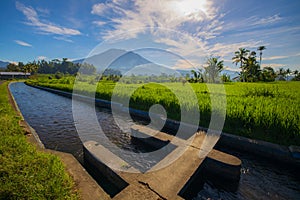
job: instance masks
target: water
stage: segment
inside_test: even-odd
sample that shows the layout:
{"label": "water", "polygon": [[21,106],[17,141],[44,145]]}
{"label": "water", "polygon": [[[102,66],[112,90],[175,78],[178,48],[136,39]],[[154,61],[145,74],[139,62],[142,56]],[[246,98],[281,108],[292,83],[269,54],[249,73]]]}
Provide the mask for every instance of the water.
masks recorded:
{"label": "water", "polygon": [[[83,164],[82,143],[78,136],[74,123],[72,111],[72,103],[70,99],[27,86],[23,83],[13,83],[10,87],[12,93],[26,121],[35,129],[46,148],[71,153]],[[226,182],[220,184],[212,178],[206,178],[205,182],[203,187],[199,188],[199,194],[193,199],[275,199],[300,199],[300,182],[299,173],[294,169],[289,168],[289,166],[279,166],[275,163],[271,163],[267,161],[254,156],[223,148],[221,150],[236,156],[242,160],[242,172],[240,181],[233,190],[225,186],[230,183]],[[125,130],[121,131],[115,123],[109,110],[101,108],[96,109],[97,118],[107,137],[117,146],[130,151],[139,152],[145,151],[144,147],[130,140],[129,128],[133,123],[131,120],[126,122],[128,131]],[[152,161],[148,158],[147,164],[143,160],[137,161],[136,165],[146,165],[150,168],[157,161]],[[88,105],[82,104],[83,107]]]}
{"label": "water", "polygon": [[236,191],[229,191],[221,188],[225,186],[219,186],[211,181],[207,181],[204,185],[203,189],[199,193],[195,200],[209,199],[229,199],[227,200],[236,199],[270,199],[274,200],[278,199],[300,199],[300,175],[298,169],[290,167],[284,164],[280,165],[277,163],[269,161],[268,160],[244,153],[237,152],[230,149],[226,149],[222,148],[222,151],[233,155],[239,157],[242,161],[241,179],[237,187]]}

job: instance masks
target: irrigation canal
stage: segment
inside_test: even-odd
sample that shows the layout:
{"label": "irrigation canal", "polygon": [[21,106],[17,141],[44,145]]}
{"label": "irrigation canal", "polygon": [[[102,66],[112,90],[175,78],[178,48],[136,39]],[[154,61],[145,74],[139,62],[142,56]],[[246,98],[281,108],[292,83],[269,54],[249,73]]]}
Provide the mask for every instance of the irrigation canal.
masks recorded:
{"label": "irrigation canal", "polygon": [[[300,181],[299,172],[285,165],[278,165],[252,155],[247,154],[234,151],[228,148],[221,150],[236,156],[242,160],[242,171],[240,181],[233,188],[231,183],[215,181],[213,177],[208,177],[203,173],[203,184],[199,185],[197,196],[193,199],[281,199],[300,199]],[[71,99],[67,98],[28,86],[21,82],[10,84],[10,89],[26,121],[35,129],[46,148],[70,153],[84,165],[82,143],[78,136],[74,123],[72,111],[72,103]],[[101,108],[96,108],[96,114],[102,129],[109,139],[118,146],[129,151],[144,151],[140,145],[132,142],[130,139],[130,126],[135,123],[132,121],[127,121],[128,131],[121,131],[115,123],[112,115],[109,110]],[[82,103],[83,108],[86,103]],[[148,165],[151,166],[151,160]]]}

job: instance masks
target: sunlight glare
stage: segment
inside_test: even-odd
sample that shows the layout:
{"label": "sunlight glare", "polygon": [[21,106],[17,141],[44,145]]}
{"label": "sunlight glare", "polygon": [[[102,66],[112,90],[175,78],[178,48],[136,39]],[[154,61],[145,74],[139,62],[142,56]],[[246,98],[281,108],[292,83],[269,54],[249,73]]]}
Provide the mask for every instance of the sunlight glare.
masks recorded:
{"label": "sunlight glare", "polygon": [[207,0],[186,0],[182,1],[180,0],[178,1],[173,1],[171,4],[171,6],[179,15],[184,16],[192,16],[190,15],[200,16],[203,14],[208,15],[208,9]]}

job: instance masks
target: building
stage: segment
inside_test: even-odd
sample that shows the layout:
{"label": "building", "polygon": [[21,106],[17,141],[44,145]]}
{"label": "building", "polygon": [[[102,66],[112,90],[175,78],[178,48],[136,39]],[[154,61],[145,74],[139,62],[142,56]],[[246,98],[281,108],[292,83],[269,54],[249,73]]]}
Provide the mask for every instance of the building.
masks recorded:
{"label": "building", "polygon": [[31,74],[32,73],[16,72],[0,72],[0,79],[4,80],[15,79],[19,79],[28,78]]}

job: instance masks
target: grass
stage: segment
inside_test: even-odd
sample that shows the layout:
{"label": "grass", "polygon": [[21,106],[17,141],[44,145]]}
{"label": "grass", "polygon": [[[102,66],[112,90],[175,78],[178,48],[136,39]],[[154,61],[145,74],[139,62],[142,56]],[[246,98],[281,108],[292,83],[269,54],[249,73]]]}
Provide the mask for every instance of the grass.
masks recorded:
{"label": "grass", "polygon": [[63,164],[57,156],[39,151],[31,144],[27,142],[24,130],[19,125],[20,116],[18,116],[10,104],[8,99],[7,82],[0,85],[0,199],[78,199],[78,195],[74,188],[74,184],[70,176],[66,172]]}
{"label": "grass", "polygon": [[[271,83],[228,83],[224,84],[226,94],[226,118],[223,131],[234,134],[284,145],[300,145],[300,95],[299,90],[300,86],[300,82],[273,82]],[[183,109],[189,112],[195,112],[195,107],[188,98],[187,86],[180,83],[164,83],[163,85],[156,83],[130,84],[122,83],[118,83],[119,86],[115,89],[116,83],[109,81],[100,81],[97,86],[94,81],[95,77],[89,76],[82,76],[78,79],[80,84],[76,87],[76,92],[87,95],[92,94],[96,91],[96,97],[102,99],[111,100],[113,93],[119,100],[130,98],[130,107],[148,111],[151,105],[156,104],[160,104],[164,106],[167,111],[169,118],[180,120],[180,111]],[[210,91],[210,89],[220,87],[217,85],[195,83],[191,85],[198,100],[198,105],[200,112],[200,126],[208,127],[212,111],[211,104],[211,95],[223,95],[218,91]],[[31,84],[36,84],[42,86],[71,92],[73,91],[74,77],[69,76],[62,79],[50,79],[43,76],[35,80],[28,81]],[[135,91],[130,95],[126,92],[130,90]],[[174,92],[179,95],[174,96]]]}

